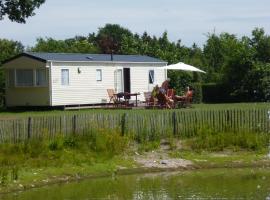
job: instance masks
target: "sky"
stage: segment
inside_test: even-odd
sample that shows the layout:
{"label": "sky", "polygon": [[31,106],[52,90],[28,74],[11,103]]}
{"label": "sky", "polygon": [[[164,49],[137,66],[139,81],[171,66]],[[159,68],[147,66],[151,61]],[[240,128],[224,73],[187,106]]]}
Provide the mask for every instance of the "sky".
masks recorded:
{"label": "sky", "polygon": [[48,0],[36,11],[36,15],[27,19],[26,24],[20,24],[10,21],[6,18],[0,21],[0,38],[10,39],[20,41],[26,46],[33,46],[39,37],[51,37],[55,39],[66,39],[79,35],[86,36],[90,33],[99,31],[98,29],[108,23],[118,24],[140,35],[145,31],[150,35],[161,36],[164,31],[168,32],[169,40],[174,41],[180,40],[183,45],[190,46],[195,43],[202,47],[207,38],[206,35],[214,32],[218,34],[224,32],[235,34],[239,37],[245,35],[250,37],[252,30],[256,27],[263,28],[268,35],[270,34],[270,0]]}

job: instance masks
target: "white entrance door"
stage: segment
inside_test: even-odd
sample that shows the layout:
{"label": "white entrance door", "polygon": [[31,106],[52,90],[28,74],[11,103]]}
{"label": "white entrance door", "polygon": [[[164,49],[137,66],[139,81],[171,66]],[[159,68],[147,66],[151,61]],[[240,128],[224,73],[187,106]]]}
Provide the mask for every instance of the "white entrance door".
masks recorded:
{"label": "white entrance door", "polygon": [[117,69],[115,72],[114,79],[115,77],[114,81],[115,85],[115,89],[117,93],[122,92],[123,92],[123,73],[122,69]]}

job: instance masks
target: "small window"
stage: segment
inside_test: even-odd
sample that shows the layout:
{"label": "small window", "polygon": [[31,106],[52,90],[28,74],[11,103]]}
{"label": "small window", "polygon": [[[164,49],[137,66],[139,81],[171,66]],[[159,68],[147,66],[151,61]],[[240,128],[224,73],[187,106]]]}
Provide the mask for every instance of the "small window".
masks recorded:
{"label": "small window", "polygon": [[69,85],[69,69],[62,69],[61,72],[61,84],[65,86]]}
{"label": "small window", "polygon": [[33,83],[34,78],[33,80],[33,70],[31,69],[16,69],[16,86],[31,86],[35,85]]}
{"label": "small window", "polygon": [[149,70],[149,84],[154,84],[154,70]]}
{"label": "small window", "polygon": [[15,85],[15,70],[14,69],[10,69],[9,71],[8,69],[8,87],[14,87]]}
{"label": "small window", "polygon": [[102,81],[102,70],[101,69],[97,69],[96,72],[96,81]]}
{"label": "small window", "polygon": [[36,86],[45,86],[47,85],[46,70],[44,69],[37,69],[36,72]]}

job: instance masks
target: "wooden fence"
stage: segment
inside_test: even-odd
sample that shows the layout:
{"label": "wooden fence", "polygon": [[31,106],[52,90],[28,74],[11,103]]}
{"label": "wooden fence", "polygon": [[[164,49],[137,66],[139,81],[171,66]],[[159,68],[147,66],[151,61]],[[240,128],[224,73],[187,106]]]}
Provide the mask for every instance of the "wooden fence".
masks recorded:
{"label": "wooden fence", "polygon": [[172,111],[168,110],[164,110],[149,112],[130,112],[122,113],[118,112],[102,113],[90,113],[71,115],[72,114],[63,115],[36,117],[32,117],[17,119],[8,119],[0,121],[0,143],[9,142],[15,143],[33,138],[54,138],[58,136],[66,136],[74,134],[87,134],[94,130],[105,129],[118,129],[123,134],[133,134],[139,136],[143,135],[147,137],[165,136],[169,134],[173,134],[182,137],[189,137],[198,133],[198,130],[205,128],[210,128],[215,131],[232,131],[236,132],[241,131],[263,132],[270,133],[270,112],[266,109],[241,109],[197,110],[187,109],[185,110],[178,110]]}

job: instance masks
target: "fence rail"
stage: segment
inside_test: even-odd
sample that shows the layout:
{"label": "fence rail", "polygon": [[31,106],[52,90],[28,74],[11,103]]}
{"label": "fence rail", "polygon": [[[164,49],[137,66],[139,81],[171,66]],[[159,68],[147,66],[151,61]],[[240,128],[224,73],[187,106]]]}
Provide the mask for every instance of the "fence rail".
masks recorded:
{"label": "fence rail", "polygon": [[268,110],[262,108],[260,109],[235,109],[213,110],[192,110],[192,109],[172,111],[138,112],[116,113],[90,113],[71,115],[63,115],[36,117],[31,117],[19,119],[12,119],[0,120],[0,143],[10,142],[15,143],[33,138],[44,138],[46,137],[52,139],[58,136],[66,136],[74,134],[87,134],[93,130],[102,129],[118,129],[123,134],[145,135],[147,137],[153,137],[157,135],[161,136],[171,134],[187,137],[197,134],[198,130],[208,127],[216,131],[232,131],[236,132],[241,130],[257,132],[263,132],[270,133],[270,115]]}

